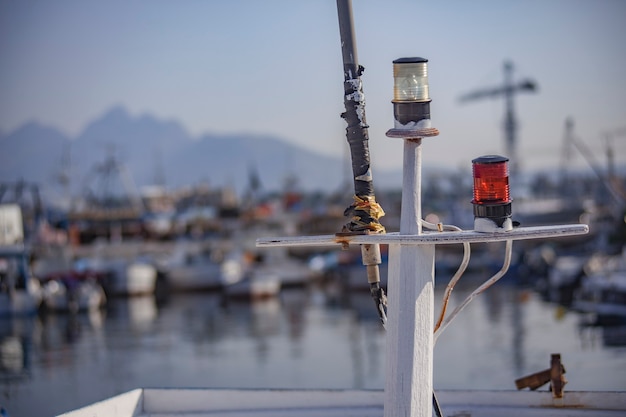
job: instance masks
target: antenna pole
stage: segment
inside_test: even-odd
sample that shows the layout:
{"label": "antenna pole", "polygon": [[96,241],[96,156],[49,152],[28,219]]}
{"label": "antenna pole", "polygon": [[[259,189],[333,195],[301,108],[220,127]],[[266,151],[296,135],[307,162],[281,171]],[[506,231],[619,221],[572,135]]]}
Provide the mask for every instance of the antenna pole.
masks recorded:
{"label": "antenna pole", "polygon": [[[375,203],[374,190],[370,162],[368,128],[365,115],[365,101],[361,79],[364,68],[358,64],[352,12],[351,0],[337,0],[337,6],[342,49],[344,80],[344,98],[345,112],[341,115],[347,122],[346,134],[351,156],[355,197],[366,202],[372,201]],[[346,215],[352,214],[352,221],[344,227],[345,231],[356,232],[370,231],[379,232],[384,231],[378,220],[375,211],[369,210],[368,204],[354,204],[346,210]]]}
{"label": "antenna pole", "polygon": [[[350,150],[354,188],[354,202],[345,210],[344,215],[350,218],[349,222],[343,226],[342,234],[356,234],[385,233],[385,228],[380,224],[379,219],[385,213],[375,199],[370,162],[368,127],[365,116],[365,100],[360,76],[364,69],[358,62],[354,29],[351,0],[337,0],[337,7],[342,50],[344,81],[344,99],[345,111],[341,116],[347,121],[346,135]],[[382,261],[380,249],[380,245],[376,244],[361,245],[362,264],[366,266],[367,278],[370,288],[370,292],[383,325],[386,325],[386,300],[384,292],[380,285],[380,276],[379,265]]]}

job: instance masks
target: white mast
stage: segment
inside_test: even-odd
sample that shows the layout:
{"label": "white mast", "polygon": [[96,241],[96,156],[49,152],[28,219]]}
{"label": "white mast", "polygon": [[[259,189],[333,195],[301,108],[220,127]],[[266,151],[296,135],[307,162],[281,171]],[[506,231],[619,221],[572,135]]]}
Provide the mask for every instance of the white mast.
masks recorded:
{"label": "white mast", "polygon": [[[434,273],[435,245],[412,245],[390,244],[389,250],[388,297],[386,355],[387,370],[385,384],[384,417],[404,416],[432,416],[433,376]],[[421,219],[421,139],[404,141],[404,171],[400,235],[418,235],[422,233],[419,219]]]}

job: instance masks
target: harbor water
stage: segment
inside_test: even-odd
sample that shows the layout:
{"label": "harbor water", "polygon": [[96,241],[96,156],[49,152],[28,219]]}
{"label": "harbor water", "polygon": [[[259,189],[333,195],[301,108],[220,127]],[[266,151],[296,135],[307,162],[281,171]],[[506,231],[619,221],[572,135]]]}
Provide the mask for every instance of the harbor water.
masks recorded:
{"label": "harbor water", "polygon": [[[277,297],[257,302],[228,302],[218,293],[179,294],[157,299],[153,296],[110,299],[105,310],[93,313],[40,315],[29,318],[5,318],[0,321],[0,375],[2,386],[0,403],[11,417],[52,416],[140,387],[290,388],[383,389],[385,376],[385,334],[368,293],[336,291],[332,286],[310,285],[304,288],[284,289]],[[434,384],[436,389],[481,389],[514,390],[517,378],[549,368],[551,354],[560,352],[568,383],[565,390],[626,390],[626,326],[588,327],[583,316],[543,300],[537,293],[508,284],[505,279],[472,302],[447,329],[437,342],[434,359]],[[452,308],[463,300],[476,286],[476,282],[461,282],[450,299]],[[445,285],[436,285],[436,313],[439,307]]]}

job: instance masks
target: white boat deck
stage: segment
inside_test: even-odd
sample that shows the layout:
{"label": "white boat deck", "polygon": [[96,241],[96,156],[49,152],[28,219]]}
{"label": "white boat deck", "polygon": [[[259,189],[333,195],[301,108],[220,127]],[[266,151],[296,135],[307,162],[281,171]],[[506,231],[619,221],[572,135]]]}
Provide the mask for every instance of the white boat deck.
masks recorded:
{"label": "white boat deck", "polygon": [[[384,394],[383,390],[262,390],[201,389],[137,389],[63,415],[61,417],[203,417],[216,416],[241,417],[284,416],[325,417],[383,417]],[[523,417],[528,416],[554,417],[575,416],[614,417],[626,415],[626,392],[566,392],[562,399],[553,399],[552,394],[546,391],[441,391],[436,393],[445,417]]]}

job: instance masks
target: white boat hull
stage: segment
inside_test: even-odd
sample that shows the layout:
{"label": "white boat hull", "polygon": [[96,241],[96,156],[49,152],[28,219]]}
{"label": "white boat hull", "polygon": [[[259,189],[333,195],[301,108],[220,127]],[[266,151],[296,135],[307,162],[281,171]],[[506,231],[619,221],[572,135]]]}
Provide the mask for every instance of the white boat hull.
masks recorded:
{"label": "white boat hull", "polygon": [[617,316],[626,317],[626,266],[624,263],[623,254],[621,256],[610,258],[601,265],[607,269],[585,277],[580,288],[575,292],[572,307],[577,310],[585,312],[594,313],[601,316]]}
{"label": "white boat hull", "polygon": [[181,266],[169,269],[166,273],[167,281],[169,288],[174,291],[189,291],[214,290],[222,288],[222,282],[220,274],[220,268],[218,264],[208,263],[203,264],[188,266]]}
{"label": "white boat hull", "polygon": [[104,291],[100,285],[92,282],[84,282],[78,283],[76,288],[71,293],[63,283],[56,281],[49,281],[43,288],[43,304],[48,311],[91,311],[98,310],[106,304],[106,297]]}
{"label": "white boat hull", "polygon": [[[357,416],[364,417],[383,416],[384,391],[378,390],[247,390],[212,389],[137,389],[101,402],[62,415],[62,417],[126,417],[192,415],[196,417],[223,415],[242,417],[249,416],[259,417],[266,416],[330,416],[334,417]],[[555,417],[570,416],[618,417],[626,414],[626,392],[566,392],[562,399],[554,399],[549,391],[439,391],[437,395],[444,415],[450,417],[524,417],[528,416]]]}
{"label": "white boat hull", "polygon": [[157,272],[156,268],[152,264],[137,262],[132,262],[117,271],[116,279],[112,287],[112,293],[118,295],[138,295],[153,294],[156,288]]}

